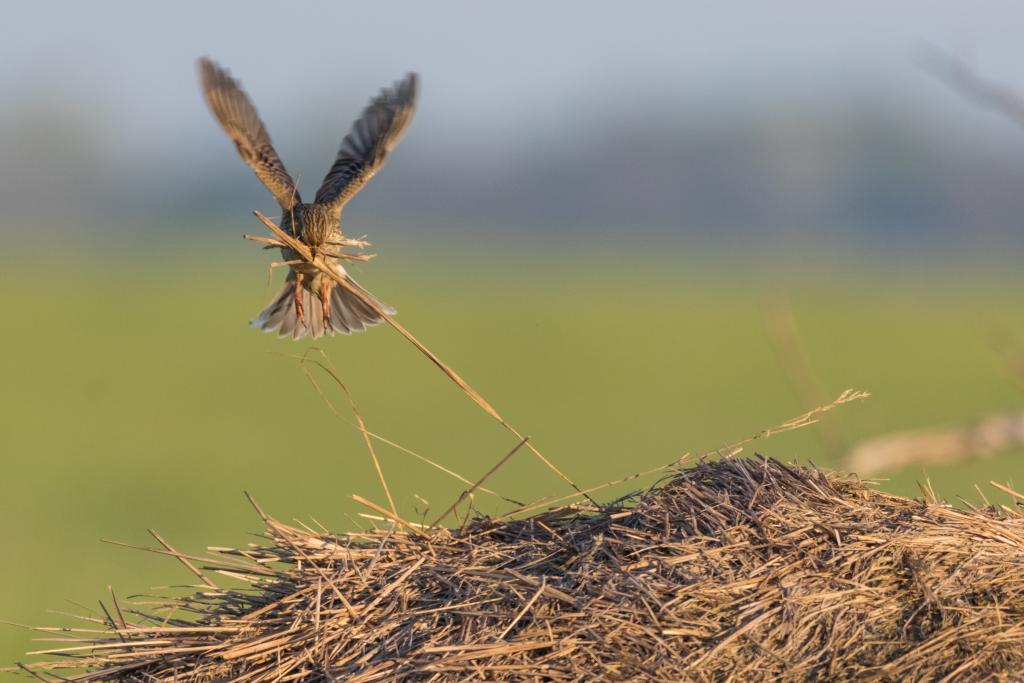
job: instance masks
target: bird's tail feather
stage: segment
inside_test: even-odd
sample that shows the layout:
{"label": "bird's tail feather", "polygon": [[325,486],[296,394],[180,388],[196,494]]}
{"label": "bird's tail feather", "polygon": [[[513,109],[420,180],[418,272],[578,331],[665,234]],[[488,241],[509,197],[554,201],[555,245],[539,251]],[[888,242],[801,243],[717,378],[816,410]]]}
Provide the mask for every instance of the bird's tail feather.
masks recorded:
{"label": "bird's tail feather", "polygon": [[[349,334],[383,322],[383,318],[357,296],[339,285],[332,288],[330,296],[330,319],[326,326],[323,320],[320,297],[303,286],[301,292],[303,315],[300,320],[295,303],[295,281],[289,278],[251,326],[267,332],[278,330],[281,337],[291,337],[296,340],[308,335],[315,339],[327,334]],[[366,298],[374,303],[388,315],[393,315],[395,310],[380,301],[349,277],[348,282]]]}

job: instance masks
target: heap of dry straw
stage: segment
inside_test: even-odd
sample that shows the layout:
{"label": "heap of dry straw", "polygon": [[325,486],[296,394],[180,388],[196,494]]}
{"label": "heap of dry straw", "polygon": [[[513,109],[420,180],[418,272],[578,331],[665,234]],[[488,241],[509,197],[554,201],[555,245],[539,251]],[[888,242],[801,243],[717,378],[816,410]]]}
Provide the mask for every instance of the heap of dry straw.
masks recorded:
{"label": "heap of dry straw", "polygon": [[[186,562],[204,582],[193,595],[146,608],[115,603],[91,628],[61,633],[72,640],[30,668],[48,680],[74,666],[87,671],[73,680],[189,681],[598,680],[959,680],[1017,676],[1024,668],[1024,517],[1011,508],[959,509],[930,500],[917,501],[880,493],[851,478],[769,460],[723,459],[680,471],[650,491],[602,511],[567,507],[515,521],[477,520],[461,531],[377,530],[335,535],[285,525],[267,517],[266,543],[245,549],[214,548],[211,558],[189,558],[165,546],[166,552]],[[245,587],[217,588],[218,574]]]}

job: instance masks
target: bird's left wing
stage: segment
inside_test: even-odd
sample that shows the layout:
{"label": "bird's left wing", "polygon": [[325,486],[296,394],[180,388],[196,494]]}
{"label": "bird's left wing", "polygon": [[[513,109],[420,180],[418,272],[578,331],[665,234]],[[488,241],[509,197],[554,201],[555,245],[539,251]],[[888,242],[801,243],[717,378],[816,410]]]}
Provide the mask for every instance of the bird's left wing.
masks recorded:
{"label": "bird's left wing", "polygon": [[381,167],[388,153],[394,148],[410,122],[414,111],[418,88],[418,76],[411,72],[404,79],[385,89],[371,101],[342,142],[336,159],[315,196],[315,202],[331,204],[338,215],[344,205]]}
{"label": "bird's left wing", "polygon": [[253,104],[235,79],[209,59],[201,58],[198,65],[203,92],[210,108],[223,128],[234,142],[241,156],[286,211],[290,210],[301,201],[295,184],[273,146],[269,135]]}

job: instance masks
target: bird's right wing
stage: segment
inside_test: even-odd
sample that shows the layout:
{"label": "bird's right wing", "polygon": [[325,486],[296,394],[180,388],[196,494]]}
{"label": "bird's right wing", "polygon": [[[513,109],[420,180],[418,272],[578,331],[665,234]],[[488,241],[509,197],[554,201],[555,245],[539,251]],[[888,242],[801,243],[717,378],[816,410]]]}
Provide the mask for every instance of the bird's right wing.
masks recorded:
{"label": "bird's right wing", "polygon": [[398,142],[411,120],[415,108],[418,86],[418,77],[413,72],[390,88],[385,88],[369,104],[343,140],[335,161],[325,178],[315,197],[315,202],[331,204],[336,214],[340,214],[341,207],[379,170],[388,154]]}
{"label": "bird's right wing", "polygon": [[269,135],[254,106],[236,80],[209,59],[202,57],[198,63],[201,84],[206,101],[220,124],[234,142],[240,155],[285,210],[290,210],[301,201],[295,184],[272,145]]}

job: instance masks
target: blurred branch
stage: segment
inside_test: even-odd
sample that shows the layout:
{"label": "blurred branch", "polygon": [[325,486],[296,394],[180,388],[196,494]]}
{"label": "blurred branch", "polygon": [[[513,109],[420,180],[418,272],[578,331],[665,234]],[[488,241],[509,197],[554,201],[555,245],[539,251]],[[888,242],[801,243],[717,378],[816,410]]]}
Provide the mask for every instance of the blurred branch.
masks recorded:
{"label": "blurred branch", "polygon": [[928,46],[920,52],[916,59],[919,66],[945,84],[965,99],[980,107],[1000,113],[1024,128],[1024,101],[1018,93],[1011,89],[982,77],[967,63],[948,52],[933,46]]}
{"label": "blurred branch", "polygon": [[895,433],[868,440],[855,447],[844,462],[844,468],[864,477],[897,470],[915,464],[948,464],[972,458],[991,455],[997,451],[1024,444],[1024,414],[990,416],[974,424],[958,427],[928,429]]}

